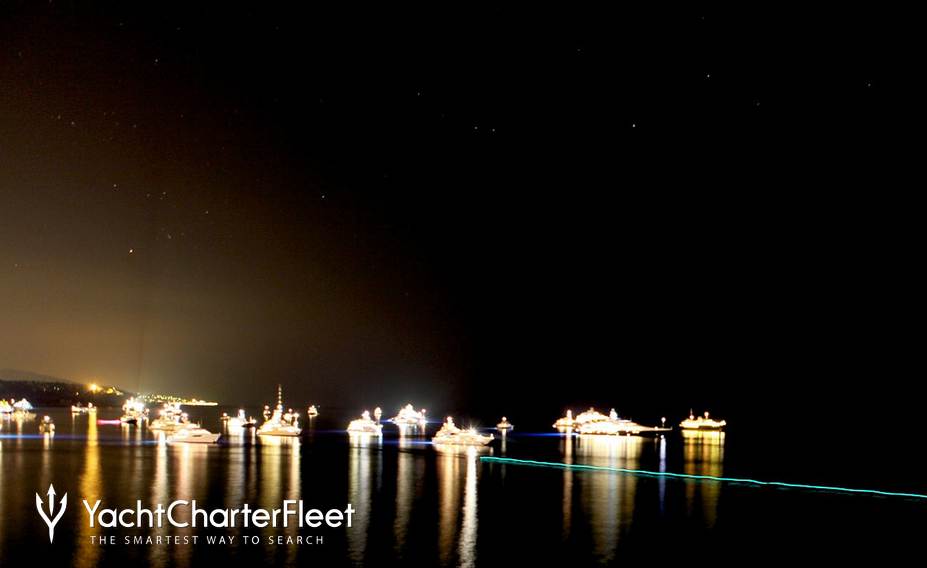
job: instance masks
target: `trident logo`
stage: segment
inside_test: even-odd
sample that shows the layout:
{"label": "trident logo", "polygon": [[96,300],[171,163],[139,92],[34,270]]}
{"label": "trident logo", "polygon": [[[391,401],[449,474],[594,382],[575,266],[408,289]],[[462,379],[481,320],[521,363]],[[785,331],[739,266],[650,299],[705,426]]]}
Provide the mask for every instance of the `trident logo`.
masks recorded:
{"label": "trident logo", "polygon": [[55,515],[55,505],[54,498],[56,494],[54,487],[51,483],[47,492],[48,498],[48,504],[49,510],[47,515],[43,508],[44,502],[37,492],[36,495],[36,507],[40,515],[49,528],[49,540],[53,543],[54,529],[66,510],[67,504],[67,493],[64,494],[60,501],[60,508]]}

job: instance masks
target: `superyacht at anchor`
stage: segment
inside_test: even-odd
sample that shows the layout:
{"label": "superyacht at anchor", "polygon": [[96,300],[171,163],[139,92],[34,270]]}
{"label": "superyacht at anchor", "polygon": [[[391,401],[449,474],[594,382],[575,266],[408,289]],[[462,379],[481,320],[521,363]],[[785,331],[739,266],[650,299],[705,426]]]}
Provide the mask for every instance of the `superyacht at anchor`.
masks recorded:
{"label": "superyacht at anchor", "polygon": [[412,404],[408,404],[400,410],[395,417],[389,419],[389,421],[398,426],[402,432],[407,428],[419,428],[424,430],[426,426],[425,409],[418,411],[415,410]]}
{"label": "superyacht at anchor", "polygon": [[230,417],[226,420],[227,427],[232,429],[241,428],[250,428],[255,427],[257,422],[255,418],[246,416],[246,411],[242,408],[238,412],[236,416]]}
{"label": "superyacht at anchor", "polygon": [[472,446],[483,446],[493,441],[494,437],[492,434],[486,435],[479,434],[474,428],[462,429],[458,428],[454,423],[452,417],[448,416],[442,427],[433,438],[433,444],[461,445]]}
{"label": "superyacht at anchor", "polygon": [[607,416],[592,408],[578,415],[573,419],[569,410],[567,416],[558,420],[553,426],[564,433],[574,432],[581,435],[634,435],[662,433],[671,431],[671,428],[645,426],[627,419],[620,418],[613,408]]}
{"label": "superyacht at anchor", "polygon": [[124,404],[122,408],[123,414],[119,419],[122,424],[137,424],[147,417],[147,410],[143,402],[135,400],[134,397],[128,399]]}
{"label": "superyacht at anchor", "polygon": [[95,413],[97,409],[92,403],[88,403],[88,405],[84,406],[79,402],[75,405],[71,405],[71,414],[82,414]]}
{"label": "superyacht at anchor", "polygon": [[159,416],[149,422],[148,429],[155,431],[173,432],[188,428],[195,428],[197,425],[190,423],[187,414],[182,411],[180,403],[165,403],[159,412]]}
{"label": "superyacht at anchor", "polygon": [[371,419],[369,411],[365,410],[362,414],[361,418],[351,421],[347,428],[347,432],[350,434],[369,435],[382,436],[382,425]]}
{"label": "superyacht at anchor", "polygon": [[257,430],[257,435],[267,436],[290,437],[297,437],[301,435],[302,430],[298,425],[298,414],[291,411],[284,413],[282,401],[282,387],[278,386],[278,402],[271,415]]}
{"label": "superyacht at anchor", "polygon": [[216,443],[222,434],[217,433],[213,433],[205,429],[198,427],[191,427],[177,430],[167,437],[166,441],[169,443],[204,443],[209,444]]}
{"label": "superyacht at anchor", "polygon": [[694,430],[717,431],[723,430],[726,425],[726,421],[722,420],[718,421],[710,418],[709,412],[705,411],[703,416],[696,417],[690,409],[690,414],[688,418],[684,420],[680,423],[680,428],[684,430]]}
{"label": "superyacht at anchor", "polygon": [[574,417],[571,410],[567,410],[565,416],[558,419],[552,426],[562,433],[569,433],[578,432],[580,428],[588,423],[607,421],[610,418],[600,413],[593,408],[589,408],[589,410],[582,412]]}

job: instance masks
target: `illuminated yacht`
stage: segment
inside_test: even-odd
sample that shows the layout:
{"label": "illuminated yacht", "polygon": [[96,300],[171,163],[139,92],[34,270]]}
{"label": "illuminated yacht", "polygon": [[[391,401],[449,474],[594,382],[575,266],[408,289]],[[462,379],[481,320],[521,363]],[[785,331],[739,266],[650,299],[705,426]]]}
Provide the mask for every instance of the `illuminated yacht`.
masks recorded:
{"label": "illuminated yacht", "polygon": [[574,431],[578,431],[580,427],[588,423],[604,421],[609,420],[607,416],[600,413],[593,408],[588,409],[590,410],[585,411],[574,417],[571,410],[567,410],[566,415],[555,422],[553,427],[564,433],[570,433]]}
{"label": "illuminated yacht", "polygon": [[163,430],[167,431],[175,429],[175,425],[179,423],[183,414],[179,403],[164,403],[162,407],[158,412],[158,417],[150,422],[149,428],[153,430]]}
{"label": "illuminated yacht", "polygon": [[120,422],[124,424],[136,424],[145,418],[145,407],[144,403],[137,401],[133,398],[129,398],[124,404],[122,408],[123,414],[120,418]]}
{"label": "illuminated yacht", "polygon": [[231,428],[251,428],[256,426],[256,419],[252,417],[247,417],[244,409],[239,409],[239,410],[236,416],[227,418],[227,425]]}
{"label": "illuminated yacht", "polygon": [[612,408],[607,416],[597,411],[593,408],[578,415],[573,422],[573,428],[579,435],[635,435],[668,432],[671,428],[645,426],[624,418],[620,418]]}
{"label": "illuminated yacht", "polygon": [[507,417],[503,416],[500,422],[496,426],[496,428],[504,433],[513,429],[515,427],[511,423],[507,421]]}
{"label": "illuminated yacht", "polygon": [[14,408],[10,403],[3,399],[0,399],[0,416],[10,416],[14,412]]}
{"label": "illuminated yacht", "polygon": [[27,400],[24,398],[19,401],[13,403],[13,408],[18,411],[27,412],[33,410],[33,405]]}
{"label": "illuminated yacht", "polygon": [[608,416],[607,416],[599,412],[592,407],[590,407],[587,411],[580,413],[576,418],[576,422],[579,427],[585,424],[604,421],[612,419],[618,420],[617,415],[613,408]]}
{"label": "illuminated yacht", "polygon": [[96,412],[96,408],[91,402],[86,406],[82,406],[80,402],[76,405],[71,405],[71,412],[75,414],[80,414],[91,413]]}
{"label": "illuminated yacht", "polygon": [[46,415],[43,419],[39,426],[39,432],[45,434],[54,434],[55,430],[55,426],[51,418]]}
{"label": "illuminated yacht", "polygon": [[307,412],[307,416],[311,418],[313,418],[319,415],[319,411],[315,405],[310,405],[308,408]]}
{"label": "illuminated yacht", "polygon": [[494,438],[493,434],[485,435],[479,434],[474,428],[462,429],[458,428],[454,423],[450,415],[432,440],[434,444],[460,445],[471,446],[482,446],[491,442]]}
{"label": "illuminated yacht", "polygon": [[718,421],[710,418],[709,412],[705,411],[703,416],[696,417],[690,410],[690,414],[688,418],[684,420],[680,423],[680,427],[684,430],[700,430],[715,431],[722,430],[726,425],[726,421],[722,420]]}
{"label": "illuminated yacht", "polygon": [[406,406],[399,410],[398,415],[388,420],[399,426],[411,426],[424,428],[426,423],[425,413],[425,409],[418,411],[415,410],[412,404],[407,404]]}
{"label": "illuminated yacht", "polygon": [[613,408],[607,416],[597,411],[593,408],[590,409],[578,415],[576,419],[575,431],[580,434],[614,434],[625,433],[622,429],[628,421],[618,418],[617,414]]}
{"label": "illuminated yacht", "polygon": [[301,428],[298,427],[298,414],[289,410],[285,412],[282,402],[282,387],[278,386],[278,402],[271,415],[257,430],[258,435],[285,437],[295,437],[301,435]]}
{"label": "illuminated yacht", "polygon": [[577,432],[581,435],[622,435],[639,434],[647,428],[629,420],[608,417],[610,419],[590,421],[583,424],[577,428]]}
{"label": "illuminated yacht", "polygon": [[347,428],[347,432],[351,434],[357,434],[382,435],[382,425],[371,419],[369,411],[365,410],[362,414],[361,418],[351,421]]}
{"label": "illuminated yacht", "polygon": [[221,435],[218,433],[212,433],[205,429],[198,427],[180,428],[167,437],[167,441],[171,443],[202,443],[211,444],[217,442]]}
{"label": "illuminated yacht", "polygon": [[174,432],[183,429],[199,427],[197,425],[190,422],[187,413],[182,412],[180,403],[165,403],[159,413],[159,417],[149,422],[149,429],[155,431]]}

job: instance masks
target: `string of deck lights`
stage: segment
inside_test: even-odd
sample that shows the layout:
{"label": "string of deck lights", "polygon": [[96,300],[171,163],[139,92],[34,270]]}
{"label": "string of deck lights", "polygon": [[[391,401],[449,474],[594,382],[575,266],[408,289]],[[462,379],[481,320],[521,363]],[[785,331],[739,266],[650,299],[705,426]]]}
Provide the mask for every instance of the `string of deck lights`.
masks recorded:
{"label": "string of deck lights", "polygon": [[816,490],[895,497],[923,499],[927,499],[927,494],[888,491],[805,484],[776,481],[764,481],[745,478],[722,477],[716,476],[653,471],[605,466],[600,466],[581,464],[573,464],[488,456],[481,456],[479,461],[484,462],[563,469],[602,471],[659,477],[751,484],[754,485]]}

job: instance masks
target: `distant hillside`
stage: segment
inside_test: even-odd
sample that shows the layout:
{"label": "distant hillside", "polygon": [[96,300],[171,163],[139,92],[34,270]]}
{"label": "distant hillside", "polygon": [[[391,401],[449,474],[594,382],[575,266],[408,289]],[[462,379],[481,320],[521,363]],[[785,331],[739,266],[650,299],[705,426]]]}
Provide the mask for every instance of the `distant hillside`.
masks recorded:
{"label": "distant hillside", "polygon": [[87,386],[73,381],[26,371],[10,370],[0,370],[0,399],[26,399],[35,406],[68,406],[79,403],[85,405],[89,403],[102,407],[123,405],[125,398],[134,394],[111,387],[105,387],[97,392],[90,392]]}
{"label": "distant hillside", "polygon": [[8,369],[0,369],[0,381],[40,382],[59,383],[75,383],[75,381],[52,376],[45,375],[28,371]]}

